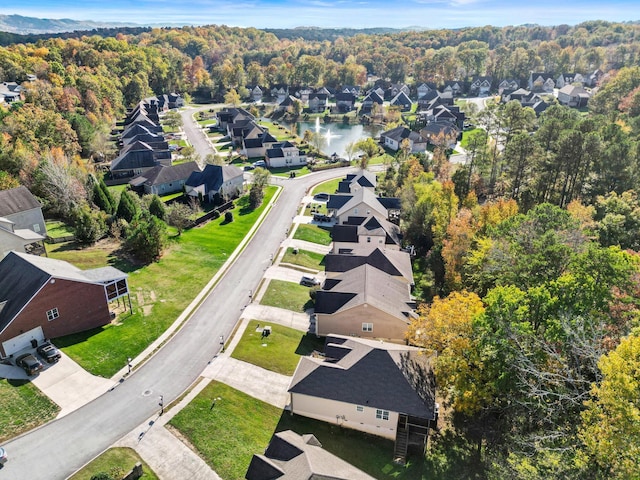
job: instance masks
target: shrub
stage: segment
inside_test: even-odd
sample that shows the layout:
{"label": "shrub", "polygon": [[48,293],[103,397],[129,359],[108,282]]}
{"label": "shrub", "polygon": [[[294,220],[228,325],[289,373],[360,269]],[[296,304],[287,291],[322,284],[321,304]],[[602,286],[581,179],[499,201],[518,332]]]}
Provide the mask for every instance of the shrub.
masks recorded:
{"label": "shrub", "polygon": [[233,212],[231,211],[226,211],[225,214],[225,222],[229,223],[233,222]]}

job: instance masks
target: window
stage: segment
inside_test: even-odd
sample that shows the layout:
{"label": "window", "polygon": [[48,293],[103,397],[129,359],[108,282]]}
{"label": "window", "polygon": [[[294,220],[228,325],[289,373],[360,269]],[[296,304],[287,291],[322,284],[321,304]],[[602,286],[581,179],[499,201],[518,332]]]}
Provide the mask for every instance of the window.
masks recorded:
{"label": "window", "polygon": [[365,332],[372,332],[373,330],[373,323],[362,323],[362,331]]}
{"label": "window", "polygon": [[357,405],[356,408],[357,412],[362,412],[364,411],[364,407],[360,405]]}
{"label": "window", "polygon": [[367,237],[367,243],[370,243],[371,241],[371,237]]}
{"label": "window", "polygon": [[39,233],[41,229],[40,230],[40,225],[38,224],[34,224],[33,227],[33,231],[37,233]]}
{"label": "window", "polygon": [[51,321],[59,317],[59,313],[57,308],[54,308],[46,312],[48,321]]}
{"label": "window", "polygon": [[389,420],[389,411],[378,409],[376,411],[376,419]]}
{"label": "window", "polygon": [[354,214],[357,215],[358,213],[358,209],[356,209],[358,208],[354,209]]}

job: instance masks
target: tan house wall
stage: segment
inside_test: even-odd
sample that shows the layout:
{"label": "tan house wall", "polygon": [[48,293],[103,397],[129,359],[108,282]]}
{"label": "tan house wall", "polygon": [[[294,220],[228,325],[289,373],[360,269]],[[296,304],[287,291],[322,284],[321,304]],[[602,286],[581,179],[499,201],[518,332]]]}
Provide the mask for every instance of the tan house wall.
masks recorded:
{"label": "tan house wall", "polygon": [[360,431],[394,440],[396,436],[396,429],[398,422],[398,413],[389,411],[389,420],[376,419],[376,408],[363,405],[363,412],[357,412],[357,405],[295,393],[291,393],[291,411],[296,414]]}
{"label": "tan house wall", "polygon": [[[317,335],[324,336],[335,334],[368,338],[383,339],[397,343],[405,343],[405,334],[408,326],[408,322],[387,313],[379,309],[366,304],[362,304],[347,310],[333,314],[316,314],[317,320]],[[373,328],[372,332],[366,332],[362,331],[362,323],[373,323]]]}
{"label": "tan house wall", "polygon": [[[110,323],[110,314],[106,297],[104,286],[60,279],[51,279],[36,295],[0,335],[0,344],[7,340],[41,325],[46,338],[54,338],[87,330]],[[47,311],[57,307],[60,316],[50,322],[47,318]],[[0,350],[0,354],[4,356],[4,352]]]}
{"label": "tan house wall", "polygon": [[29,241],[27,242],[19,237],[7,231],[0,227],[0,259],[7,255],[12,250],[19,252],[25,253],[25,245],[33,242]]}
{"label": "tan house wall", "polygon": [[365,217],[371,215],[373,215],[379,218],[386,220],[388,219],[388,212],[381,206],[379,207],[384,210],[379,210],[363,202],[362,202],[343,212],[342,211],[338,219],[338,223],[344,223],[351,216],[358,216]]}

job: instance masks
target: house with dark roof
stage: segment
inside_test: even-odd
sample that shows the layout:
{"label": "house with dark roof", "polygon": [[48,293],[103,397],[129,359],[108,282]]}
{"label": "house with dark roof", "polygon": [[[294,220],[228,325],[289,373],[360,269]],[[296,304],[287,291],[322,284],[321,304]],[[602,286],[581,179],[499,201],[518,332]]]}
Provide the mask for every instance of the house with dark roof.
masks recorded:
{"label": "house with dark roof", "polygon": [[325,336],[333,333],[371,338],[383,339],[394,342],[404,342],[408,325],[416,315],[414,311],[415,303],[410,294],[410,287],[405,281],[367,264],[363,264],[325,281],[322,289],[316,292],[315,310],[316,320],[316,335]]}
{"label": "house with dark roof", "polygon": [[238,167],[231,165],[215,165],[207,164],[202,171],[193,171],[185,183],[185,190],[187,195],[194,197],[201,197],[207,201],[212,201],[218,196],[223,199],[226,200],[239,196],[243,191],[244,179],[243,170]]}
{"label": "house with dark roof", "polygon": [[47,235],[44,218],[42,212],[42,206],[32,193],[24,186],[20,186],[15,188],[4,190],[0,190],[0,216],[12,223],[14,230],[27,229],[46,237]]}
{"label": "house with dark roof", "polygon": [[277,106],[277,110],[281,111],[285,111],[289,109],[289,108],[293,108],[296,102],[300,102],[300,100],[295,97],[291,95],[286,95],[286,96],[282,98],[282,100],[278,102]]}
{"label": "house with dark roof", "polygon": [[246,136],[242,138],[242,154],[249,158],[264,158],[266,151],[279,141],[268,131],[263,131],[253,130]]}
{"label": "house with dark roof", "polygon": [[245,476],[245,480],[309,480],[313,479],[342,480],[373,480],[375,479],[336,456],[323,449],[321,444],[313,434],[300,435],[290,430],[275,433],[263,455],[254,455]]}
{"label": "house with dark roof", "polygon": [[382,218],[374,216],[356,216],[348,218],[344,223],[335,224],[332,228],[331,232],[332,242],[332,252],[337,254],[344,253],[351,253],[358,248],[360,252],[370,252],[377,248],[393,250],[399,250],[401,245],[402,236],[398,226]]}
{"label": "house with dark roof", "polygon": [[308,106],[310,111],[314,113],[320,113],[325,111],[327,107],[328,94],[322,93],[313,93],[309,95]]}
{"label": "house with dark roof", "polygon": [[514,79],[505,79],[501,81],[500,81],[498,85],[498,92],[501,96],[502,95],[504,91],[514,91],[521,87],[520,86],[518,80]]}
{"label": "house with dark roof", "polygon": [[265,162],[269,168],[301,166],[306,165],[308,160],[306,155],[301,153],[298,147],[288,141],[273,144],[271,147],[266,150],[265,157]]}
{"label": "house with dark roof", "polygon": [[535,92],[544,92],[551,93],[556,86],[554,77],[551,73],[537,72],[531,72],[528,82],[528,90]]}
{"label": "house with dark roof", "polygon": [[270,96],[274,99],[275,103],[280,104],[289,94],[289,89],[288,85],[281,84],[279,85],[275,85],[271,88],[270,92]]}
{"label": "house with dark roof", "polygon": [[330,195],[327,205],[327,209],[330,216],[333,216],[337,223],[342,223],[347,221],[348,217],[367,217],[373,215],[386,220],[390,219],[390,214],[389,210],[384,204],[390,202],[376,196],[374,192],[367,188],[362,188],[349,195]]}
{"label": "house with dark roof", "polygon": [[326,278],[334,278],[347,271],[365,264],[370,265],[392,276],[402,279],[410,286],[414,286],[414,279],[412,270],[411,261],[409,253],[399,250],[376,247],[371,251],[365,244],[365,247],[357,246],[352,249],[350,253],[330,253],[326,255],[324,259]]}
{"label": "house with dark roof", "polygon": [[449,148],[454,148],[457,142],[457,139],[460,134],[460,130],[454,125],[448,122],[431,122],[424,126],[420,131],[420,135],[433,145],[439,145],[443,143]]}
{"label": "house with dark roof", "polygon": [[575,85],[579,84],[579,86],[584,86],[586,79],[582,74],[578,73],[561,73],[556,79],[556,88],[560,89],[568,85]]}
{"label": "house with dark roof", "polygon": [[383,105],[383,97],[375,91],[371,91],[363,100],[361,105],[360,114],[366,114],[371,113],[374,104]]}
{"label": "house with dark roof", "polygon": [[0,82],[0,103],[5,102],[3,103],[9,104],[22,99],[22,87],[15,82]]}
{"label": "house with dark roof", "polygon": [[349,92],[338,92],[335,96],[336,107],[340,113],[344,113],[352,111],[355,105],[356,97],[353,93]]}
{"label": "house with dark roof", "polygon": [[362,188],[367,188],[374,192],[377,184],[377,178],[375,174],[367,170],[361,170],[357,173],[349,174],[338,183],[338,187],[336,193],[351,194]]}
{"label": "house with dark roof", "polygon": [[400,108],[401,111],[405,112],[411,110],[413,103],[409,97],[404,91],[400,91],[397,95],[390,100],[390,106],[394,106]]}
{"label": "house with dark roof", "polygon": [[110,169],[113,178],[130,178],[142,174],[146,171],[158,165],[171,165],[171,152],[168,150],[155,150],[149,145],[144,142],[136,141],[123,147],[118,156],[111,162]]}
{"label": "house with dark roof", "polygon": [[418,348],[339,335],[331,335],[326,338],[323,358],[302,357],[293,376],[289,389],[290,399],[290,409],[292,413],[348,428],[395,440],[394,459],[401,461],[405,460],[409,448],[415,448],[422,454],[426,446],[430,428],[436,428],[438,409],[435,399],[436,385],[432,367],[433,358]]}
{"label": "house with dark roof", "polygon": [[425,152],[427,147],[427,141],[417,133],[404,126],[400,126],[381,133],[380,138],[383,146],[397,152],[401,147],[403,141],[408,140],[410,147],[410,151],[414,153]]}
{"label": "house with dark roof", "polygon": [[0,358],[9,357],[32,345],[38,344],[46,338],[55,338],[103,326],[111,321],[109,303],[128,294],[127,274],[113,267],[106,267],[83,271],[64,261],[15,252],[10,252],[0,262]]}
{"label": "house with dark roof", "polygon": [[263,90],[257,85],[248,88],[250,93],[250,101],[252,101],[256,103],[258,103],[262,101],[263,94]]}
{"label": "house with dark roof", "polygon": [[441,90],[443,92],[447,92],[454,96],[458,96],[464,93],[464,83],[459,81],[445,81]]}
{"label": "house with dark roof", "polygon": [[430,82],[424,82],[417,86],[416,90],[418,99],[421,99],[431,92],[436,92],[437,95],[437,88],[435,84]]}
{"label": "house with dark roof", "polygon": [[133,178],[129,183],[134,190],[140,193],[149,194],[166,195],[182,191],[186,181],[193,172],[201,170],[196,162],[187,162],[185,163],[170,166],[164,165],[158,165],[148,170],[143,174]]}

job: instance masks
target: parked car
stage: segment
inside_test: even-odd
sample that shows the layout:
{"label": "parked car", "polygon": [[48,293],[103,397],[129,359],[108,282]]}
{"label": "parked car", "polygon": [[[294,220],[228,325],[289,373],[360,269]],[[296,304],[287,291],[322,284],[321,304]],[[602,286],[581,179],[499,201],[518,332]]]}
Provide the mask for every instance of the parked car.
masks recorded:
{"label": "parked car", "polygon": [[247,165],[245,166],[244,167],[244,171],[250,171],[255,169],[255,166],[251,165]]}
{"label": "parked car", "polygon": [[300,284],[306,286],[316,286],[321,284],[320,280],[315,277],[306,275],[303,275],[300,281]]}
{"label": "parked car", "polygon": [[258,168],[258,167],[262,168],[266,168],[267,166],[265,161],[263,160],[259,160],[253,163],[253,165],[254,167]]}
{"label": "parked car", "polygon": [[27,353],[20,356],[16,359],[16,365],[23,368],[27,374],[27,375],[31,376],[36,374],[41,371],[44,367],[42,363],[31,353]]}
{"label": "parked car", "polygon": [[55,363],[60,360],[61,356],[60,351],[53,345],[49,342],[45,342],[37,348],[37,353],[48,363]]}
{"label": "parked car", "polygon": [[317,201],[328,201],[329,199],[329,194],[327,193],[321,192],[314,195],[313,199]]}
{"label": "parked car", "polygon": [[0,464],[2,464],[6,463],[8,458],[7,455],[6,450],[2,447],[0,447]]}

